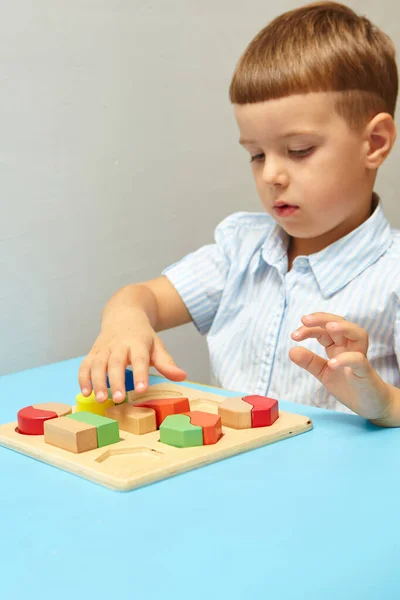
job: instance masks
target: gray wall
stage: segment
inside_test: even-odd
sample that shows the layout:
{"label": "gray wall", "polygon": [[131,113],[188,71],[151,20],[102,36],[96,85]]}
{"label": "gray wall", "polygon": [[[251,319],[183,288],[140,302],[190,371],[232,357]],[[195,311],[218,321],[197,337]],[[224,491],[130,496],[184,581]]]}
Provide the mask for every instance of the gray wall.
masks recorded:
{"label": "gray wall", "polygon": [[[85,354],[98,334],[101,308],[114,291],[128,283],[156,277],[164,267],[198,246],[212,241],[213,231],[220,219],[236,210],[260,210],[246,155],[237,143],[238,133],[228,98],[228,87],[235,64],[250,39],[274,16],[303,2],[283,2],[272,7],[264,0],[255,0],[250,4],[236,0],[157,0],[146,2],[135,0],[12,0],[0,0],[0,355],[0,375]],[[190,325],[162,334],[165,343],[192,380],[208,382],[208,362],[205,342]],[[367,15],[388,32],[400,47],[400,5],[394,1],[358,1],[348,4]],[[377,190],[383,195],[387,216],[395,226],[400,226],[397,171],[398,145],[379,175]]]}

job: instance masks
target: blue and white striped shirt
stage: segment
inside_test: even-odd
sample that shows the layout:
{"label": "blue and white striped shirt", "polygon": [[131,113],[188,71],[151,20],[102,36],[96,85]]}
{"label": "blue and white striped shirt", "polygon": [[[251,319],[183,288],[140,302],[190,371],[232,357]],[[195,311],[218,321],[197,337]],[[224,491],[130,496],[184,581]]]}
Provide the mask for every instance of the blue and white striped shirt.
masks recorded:
{"label": "blue and white striped shirt", "polygon": [[[399,359],[400,351],[400,231],[392,229],[385,217],[380,202],[368,220],[344,237],[317,253],[307,256],[297,256],[289,273],[287,254],[289,237],[267,213],[239,212],[225,218],[215,229],[215,243],[204,246],[163,271],[178,291],[188,309],[199,332],[207,336],[213,384],[230,390],[258,394],[346,412],[351,412],[332,396],[316,378],[293,363],[288,356],[290,348],[297,344],[290,336],[301,324],[301,316],[314,312],[326,312],[339,315],[365,329],[369,335],[368,358],[372,366],[387,383],[400,387]],[[315,338],[298,343],[326,358],[324,349]]]}

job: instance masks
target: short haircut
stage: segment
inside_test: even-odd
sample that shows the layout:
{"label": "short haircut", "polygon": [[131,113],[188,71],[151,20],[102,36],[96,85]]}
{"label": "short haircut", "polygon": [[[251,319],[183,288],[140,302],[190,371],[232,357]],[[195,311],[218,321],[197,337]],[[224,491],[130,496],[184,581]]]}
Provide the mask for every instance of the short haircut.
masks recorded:
{"label": "short haircut", "polygon": [[352,129],[360,129],[374,116],[381,112],[389,113],[394,119],[398,89],[398,78],[395,47],[390,37],[370,22],[366,17],[358,15],[348,7],[334,2],[318,2],[284,13],[273,20],[256,35],[239,60],[233,75],[229,90],[230,102],[240,105],[313,92],[334,92],[334,109]]}

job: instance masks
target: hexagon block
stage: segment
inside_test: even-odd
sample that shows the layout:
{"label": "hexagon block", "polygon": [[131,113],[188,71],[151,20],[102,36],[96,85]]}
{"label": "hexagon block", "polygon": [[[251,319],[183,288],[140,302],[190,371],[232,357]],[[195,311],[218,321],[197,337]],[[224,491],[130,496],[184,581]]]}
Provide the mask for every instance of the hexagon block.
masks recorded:
{"label": "hexagon block", "polygon": [[243,401],[242,397],[228,397],[218,407],[218,413],[221,418],[222,425],[225,426],[236,429],[246,429],[252,427],[252,421],[251,416],[252,406],[247,402]]}
{"label": "hexagon block", "polygon": [[160,425],[160,442],[169,445],[181,448],[184,448],[203,445],[203,436],[202,427],[196,426],[191,424],[189,416],[184,414],[168,415]]}
{"label": "hexagon block", "polygon": [[222,425],[221,418],[219,415],[208,413],[201,411],[192,411],[184,414],[189,415],[191,424],[202,427],[203,435],[203,444],[208,445],[217,443],[222,436]]}
{"label": "hexagon block", "polygon": [[243,401],[247,402],[253,407],[251,412],[252,418],[252,428],[270,426],[279,418],[278,401],[275,399],[257,395],[252,395],[243,397]]}

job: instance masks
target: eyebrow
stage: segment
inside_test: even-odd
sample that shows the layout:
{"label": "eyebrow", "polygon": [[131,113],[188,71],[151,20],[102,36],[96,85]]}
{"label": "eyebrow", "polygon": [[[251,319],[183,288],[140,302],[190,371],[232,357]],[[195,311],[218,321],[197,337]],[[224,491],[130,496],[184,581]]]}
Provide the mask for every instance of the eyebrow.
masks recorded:
{"label": "eyebrow", "polygon": [[[283,139],[302,135],[304,135],[312,136],[319,135],[315,132],[310,130],[308,131],[290,131],[280,137]],[[243,138],[239,139],[239,144],[243,145],[246,144],[251,144],[256,143],[252,140],[241,139]]]}

